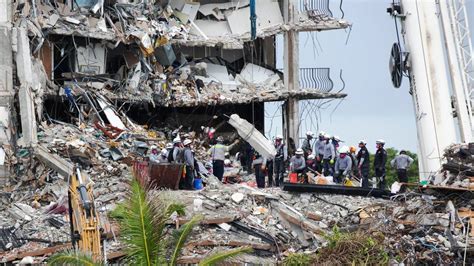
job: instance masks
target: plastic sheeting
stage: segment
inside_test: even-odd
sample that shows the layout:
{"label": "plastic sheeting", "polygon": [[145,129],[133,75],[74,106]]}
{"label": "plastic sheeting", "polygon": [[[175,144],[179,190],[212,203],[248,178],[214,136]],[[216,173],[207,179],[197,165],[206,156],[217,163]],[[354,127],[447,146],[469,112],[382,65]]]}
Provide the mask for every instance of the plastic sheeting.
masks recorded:
{"label": "plastic sheeting", "polygon": [[251,124],[246,120],[241,118],[236,114],[230,115],[229,124],[231,125],[237,130],[238,134],[254,148],[259,154],[268,159],[272,159],[276,156],[276,151],[272,143]]}

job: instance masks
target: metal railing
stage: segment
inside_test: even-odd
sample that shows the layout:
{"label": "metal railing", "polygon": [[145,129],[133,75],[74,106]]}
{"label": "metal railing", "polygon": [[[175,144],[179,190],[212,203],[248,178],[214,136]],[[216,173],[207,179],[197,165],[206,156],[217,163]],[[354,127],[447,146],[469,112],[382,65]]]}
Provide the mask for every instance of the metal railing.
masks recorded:
{"label": "metal railing", "polygon": [[[299,68],[299,89],[311,89],[322,92],[331,92],[334,88],[334,83],[331,77],[330,72],[330,68]],[[342,68],[339,73],[340,84],[343,86],[336,92],[342,92],[345,88],[345,82],[342,76]],[[283,73],[284,69],[277,69],[279,71]]]}
{"label": "metal railing", "polygon": [[[330,7],[330,0],[300,0],[299,3],[299,11],[303,11],[307,12],[313,17],[333,17],[333,13]],[[339,8],[341,13],[341,18],[345,17],[344,16],[344,12],[342,8],[343,0],[340,0],[339,4]]]}
{"label": "metal railing", "polygon": [[330,68],[299,68],[299,87],[305,89],[313,89],[324,92],[329,92],[334,88],[334,84],[330,76]]}

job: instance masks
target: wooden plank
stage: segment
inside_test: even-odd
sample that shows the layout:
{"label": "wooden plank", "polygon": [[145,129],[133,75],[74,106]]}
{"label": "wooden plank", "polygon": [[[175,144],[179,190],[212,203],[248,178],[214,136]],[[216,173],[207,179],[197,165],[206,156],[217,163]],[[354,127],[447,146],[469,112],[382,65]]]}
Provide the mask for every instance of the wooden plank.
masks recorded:
{"label": "wooden plank", "polygon": [[7,257],[5,262],[10,262],[12,261],[21,259],[28,256],[34,257],[47,255],[55,253],[63,250],[72,248],[72,244],[71,243],[67,243],[67,244],[58,245],[51,247],[24,252],[13,254]]}
{"label": "wooden plank", "polygon": [[474,217],[471,217],[470,220],[470,224],[471,230],[470,235],[473,236],[474,236]]}

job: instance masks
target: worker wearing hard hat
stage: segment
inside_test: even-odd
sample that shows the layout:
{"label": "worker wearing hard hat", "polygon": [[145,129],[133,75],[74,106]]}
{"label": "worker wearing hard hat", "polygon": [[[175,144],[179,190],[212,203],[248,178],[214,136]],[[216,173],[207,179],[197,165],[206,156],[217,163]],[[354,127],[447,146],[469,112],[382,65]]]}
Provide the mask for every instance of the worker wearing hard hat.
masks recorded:
{"label": "worker wearing hard hat", "polygon": [[194,175],[195,165],[195,161],[194,156],[192,152],[191,146],[190,146],[192,142],[190,139],[185,139],[183,142],[184,149],[183,151],[185,167],[185,179],[180,182],[180,187],[184,189],[189,189],[190,191],[193,187]]}
{"label": "worker wearing hard hat", "polygon": [[168,153],[169,153],[167,149],[165,148],[163,148],[160,153],[159,158],[159,162],[163,163],[167,161]]}
{"label": "worker wearing hard hat", "polygon": [[224,164],[225,156],[226,152],[229,152],[235,145],[239,143],[238,139],[232,144],[228,146],[224,145],[224,140],[222,136],[220,136],[216,138],[217,144],[213,145],[209,150],[208,152],[211,156],[213,165],[213,175],[217,177],[221,182],[223,177],[224,171]]}
{"label": "worker wearing hard hat", "polygon": [[335,175],[336,179],[334,180],[338,183],[342,182],[344,178],[349,178],[352,168],[352,161],[349,155],[349,148],[346,146],[344,146],[339,149],[339,155],[336,161],[335,166]]}
{"label": "worker wearing hard hat", "polygon": [[303,142],[301,148],[302,149],[304,153],[304,157],[307,158],[307,157],[310,153],[311,149],[311,141],[313,138],[313,133],[311,131],[307,131],[306,133],[306,137]]}
{"label": "worker wearing hard hat", "polygon": [[[391,166],[397,170],[397,174],[398,176],[399,182],[403,183],[407,183],[408,181],[407,171],[413,162],[414,160],[406,154],[406,151],[402,150],[401,150],[399,154],[391,161]],[[407,186],[403,185],[400,190],[401,193],[405,192]]]}
{"label": "worker wearing hard hat", "polygon": [[168,157],[168,162],[170,163],[174,162],[178,163],[182,163],[184,158],[183,157],[182,155],[183,149],[184,148],[182,144],[181,140],[179,136],[177,136],[173,141],[173,147],[171,151],[169,152]]}
{"label": "worker wearing hard hat", "polygon": [[290,160],[290,172],[304,175],[305,181],[307,182],[306,170],[306,166],[303,149],[300,148],[296,150],[295,154]]}
{"label": "worker wearing hard hat", "polygon": [[386,171],[387,153],[385,149],[384,150],[385,141],[380,139],[376,141],[376,151],[374,159],[374,165],[375,175],[377,180],[378,188],[383,189],[385,189],[385,177]]}
{"label": "worker wearing hard hat", "polygon": [[359,150],[356,157],[357,161],[358,171],[359,169],[359,175],[361,179],[362,183],[362,187],[367,188],[369,187],[369,181],[368,181],[370,166],[370,156],[367,148],[366,145],[367,144],[365,140],[361,140],[360,142],[359,140]]}
{"label": "worker wearing hard hat", "polygon": [[[274,163],[273,168],[275,176],[275,185],[278,186],[283,183],[283,175],[285,171],[284,165],[287,160],[288,154],[287,155],[287,150],[285,145],[283,142],[283,136],[281,135],[277,135],[274,142],[274,146],[277,152],[274,159]],[[270,180],[270,173],[268,182],[269,186],[272,186],[273,180]]]}
{"label": "worker wearing hard hat", "polygon": [[153,162],[158,163],[159,161],[159,156],[158,149],[156,145],[152,145],[150,148],[150,153],[149,158],[150,162]]}
{"label": "worker wearing hard hat", "polygon": [[326,144],[325,137],[325,132],[321,131],[320,131],[318,135],[318,139],[316,141],[314,145],[313,154],[315,155],[316,163],[316,168],[315,170],[319,172],[322,172],[323,166],[322,160],[323,160],[325,145]]}
{"label": "worker wearing hard hat", "polygon": [[325,176],[332,175],[333,175],[333,169],[334,161],[336,157],[336,153],[335,148],[332,142],[331,141],[331,136],[327,134],[324,137],[326,142],[324,147],[323,160],[323,172]]}

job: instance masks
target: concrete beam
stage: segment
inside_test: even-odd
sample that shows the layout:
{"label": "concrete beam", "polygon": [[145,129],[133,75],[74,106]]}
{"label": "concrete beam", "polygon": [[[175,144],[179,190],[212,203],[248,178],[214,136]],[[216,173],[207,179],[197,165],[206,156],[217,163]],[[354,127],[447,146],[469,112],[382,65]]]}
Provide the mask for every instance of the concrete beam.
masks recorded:
{"label": "concrete beam", "polygon": [[54,170],[61,175],[65,177],[70,176],[73,172],[74,171],[73,164],[67,161],[56,154],[53,154],[49,152],[46,148],[40,145],[39,145],[34,148],[34,153],[37,158],[44,163],[49,167]]}

